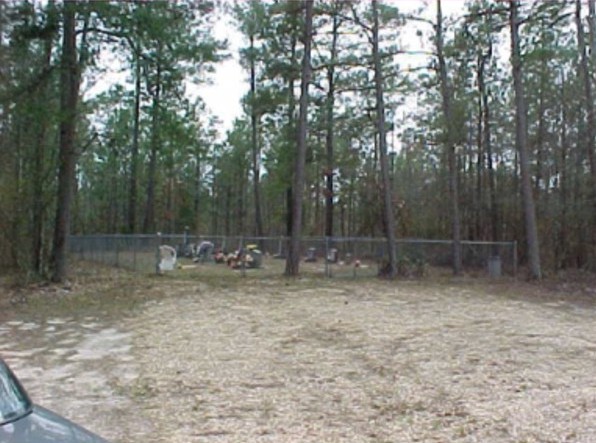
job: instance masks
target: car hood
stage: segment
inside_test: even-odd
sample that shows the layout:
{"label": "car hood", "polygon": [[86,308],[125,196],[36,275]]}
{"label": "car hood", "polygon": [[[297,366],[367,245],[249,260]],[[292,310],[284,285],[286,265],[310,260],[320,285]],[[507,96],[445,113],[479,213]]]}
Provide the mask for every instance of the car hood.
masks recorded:
{"label": "car hood", "polygon": [[108,443],[107,441],[62,417],[44,408],[38,406],[34,406],[31,413],[22,418],[10,423],[0,426],[0,443]]}

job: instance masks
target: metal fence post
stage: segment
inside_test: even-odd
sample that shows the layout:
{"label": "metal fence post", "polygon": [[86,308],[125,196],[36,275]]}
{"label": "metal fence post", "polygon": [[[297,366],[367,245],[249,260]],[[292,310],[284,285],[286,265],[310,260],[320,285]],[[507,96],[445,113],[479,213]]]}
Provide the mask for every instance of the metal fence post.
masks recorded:
{"label": "metal fence post", "polygon": [[161,240],[161,233],[157,231],[156,238],[156,259],[155,263],[156,269],[156,274],[160,275],[160,266],[161,256],[160,252]]}
{"label": "metal fence post", "polygon": [[352,247],[350,248],[351,250],[352,258],[350,264],[352,266],[353,270],[353,278],[357,278],[357,267],[358,269],[357,263],[359,263],[359,260],[357,252],[358,251],[357,242],[352,242]]}
{"label": "metal fence post", "polygon": [[132,268],[135,272],[137,269],[137,246],[136,237],[133,235],[131,239],[132,243],[133,261]]}
{"label": "metal fence post", "polygon": [[329,237],[327,236],[326,235],[325,240],[324,257],[323,257],[325,264],[325,275],[327,278],[331,278],[331,271],[328,258],[329,258]]}
{"label": "metal fence post", "polygon": [[120,237],[119,235],[115,235],[114,237],[115,247],[115,266],[118,267],[120,266],[119,260],[120,244]]}
{"label": "metal fence post", "polygon": [[513,273],[514,277],[517,277],[518,267],[518,256],[517,245],[517,241],[514,241],[513,244]]}
{"label": "metal fence post", "polygon": [[241,262],[241,273],[242,277],[246,277],[246,259],[247,253],[244,247],[244,241],[243,236],[240,236],[239,242],[240,242],[238,250],[239,252],[239,258]]}

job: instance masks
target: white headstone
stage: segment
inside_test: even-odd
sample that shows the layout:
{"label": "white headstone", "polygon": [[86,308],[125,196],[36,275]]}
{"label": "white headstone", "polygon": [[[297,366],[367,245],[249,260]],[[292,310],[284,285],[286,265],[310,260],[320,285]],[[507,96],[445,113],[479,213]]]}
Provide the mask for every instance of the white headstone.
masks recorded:
{"label": "white headstone", "polygon": [[176,249],[168,245],[162,245],[159,247],[160,251],[160,261],[159,265],[160,271],[171,271],[175,269],[177,258]]}

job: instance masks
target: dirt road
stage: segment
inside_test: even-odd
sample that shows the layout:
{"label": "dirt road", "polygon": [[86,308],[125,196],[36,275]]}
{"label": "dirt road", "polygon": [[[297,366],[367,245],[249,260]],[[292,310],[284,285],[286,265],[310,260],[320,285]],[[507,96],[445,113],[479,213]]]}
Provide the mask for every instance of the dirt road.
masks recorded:
{"label": "dirt road", "polygon": [[130,294],[136,303],[99,302],[78,303],[76,294],[68,295],[70,308],[66,314],[62,304],[43,301],[6,313],[0,328],[0,354],[9,361],[35,400],[68,416],[118,443],[264,442],[596,442],[596,322],[593,302],[568,301],[564,290],[543,297],[539,288],[521,284],[507,285],[444,281],[431,283],[404,282],[303,280],[289,283],[281,279],[262,281],[248,279],[239,285],[211,285],[197,281],[156,280],[142,287],[129,282],[120,295]]}

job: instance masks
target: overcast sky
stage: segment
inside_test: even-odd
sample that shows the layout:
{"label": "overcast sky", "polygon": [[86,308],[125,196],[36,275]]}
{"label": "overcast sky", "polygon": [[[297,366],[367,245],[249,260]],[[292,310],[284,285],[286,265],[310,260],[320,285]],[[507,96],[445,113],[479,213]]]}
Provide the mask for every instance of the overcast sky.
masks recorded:
{"label": "overcast sky", "polygon": [[[227,38],[230,44],[230,50],[232,57],[217,66],[215,73],[212,77],[212,84],[202,86],[199,90],[199,94],[205,101],[211,112],[222,121],[221,136],[230,129],[235,118],[239,117],[242,112],[240,101],[242,96],[249,90],[248,75],[240,66],[238,59],[238,49],[247,44],[239,33],[235,31],[233,25],[220,20],[215,27],[216,38]],[[392,3],[399,7],[402,11],[406,12],[417,9],[427,4],[425,16],[433,19],[436,13],[435,0],[392,0]],[[443,0],[442,4],[444,16],[456,14],[464,9],[464,0]],[[420,45],[425,44],[415,37],[415,32],[406,32],[412,36],[406,43],[412,49],[420,49]]]}

